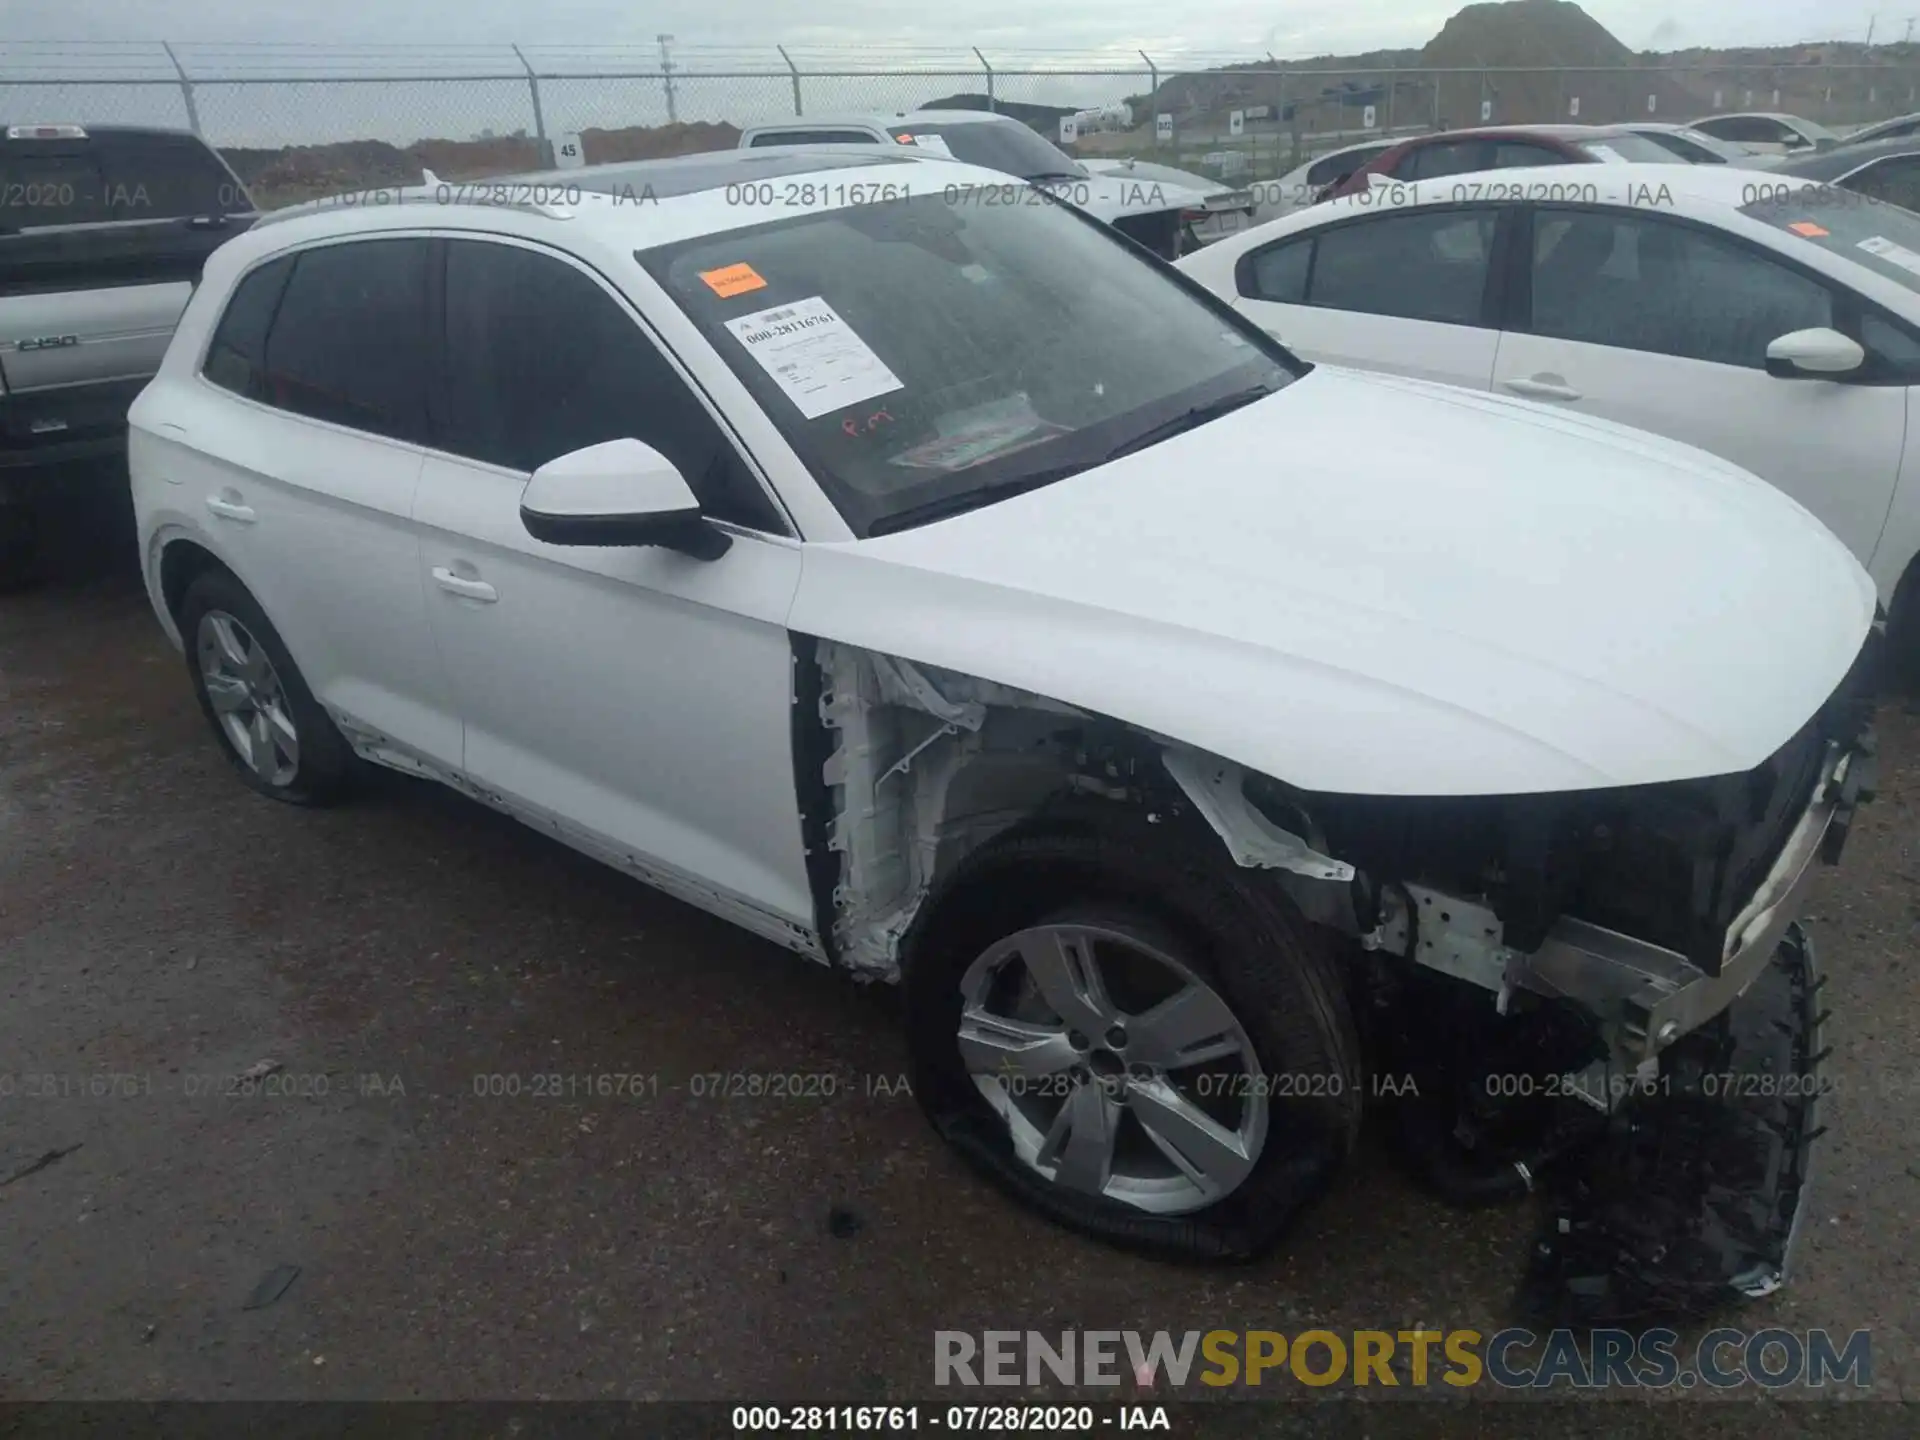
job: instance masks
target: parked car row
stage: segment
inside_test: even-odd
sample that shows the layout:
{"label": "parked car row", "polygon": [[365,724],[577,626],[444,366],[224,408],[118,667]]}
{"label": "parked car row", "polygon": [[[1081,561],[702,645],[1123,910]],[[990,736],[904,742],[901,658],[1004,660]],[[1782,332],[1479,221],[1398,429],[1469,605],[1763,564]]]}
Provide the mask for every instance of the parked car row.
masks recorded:
{"label": "parked car row", "polygon": [[[1699,1073],[1818,1068],[1811,953],[1791,918],[1871,789],[1875,581],[1825,524],[1733,461],[1581,410],[1320,363],[1301,322],[1387,327],[1343,359],[1419,352],[1417,370],[1488,391],[1509,339],[1549,347],[1514,362],[1516,380],[1569,371],[1588,346],[1596,396],[1613,384],[1609,350],[1660,355],[1653,333],[1592,334],[1677,263],[1707,337],[1674,360],[1779,388],[1760,409],[1832,402],[1884,437],[1877,397],[1904,404],[1875,322],[1906,332],[1894,249],[1848,261],[1853,227],[1823,245],[1744,207],[1726,224],[1703,198],[1648,240],[1606,186],[1728,170],[1602,165],[1567,209],[1498,199],[1370,211],[1356,198],[1222,240],[1172,268],[1071,203],[987,203],[1006,177],[925,145],[826,138],[824,149],[790,144],[535,177],[469,199],[422,186],[379,208],[319,203],[270,215],[216,251],[131,419],[130,469],[146,588],[216,741],[249,787],[290,803],[341,799],[370,764],[440,781],[809,959],[902,986],[916,1095],[940,1134],[1005,1190],[1072,1227],[1158,1254],[1243,1257],[1272,1246],[1351,1154],[1373,1071],[1417,1072],[1421,1096],[1392,1120],[1417,1171],[1454,1199],[1501,1197],[1589,1164],[1639,1181],[1595,1189],[1539,1252],[1563,1302],[1624,1311],[1768,1291],[1781,1281],[1804,1202],[1812,1108],[1768,1088],[1764,1115],[1719,1098],[1731,1168],[1708,1186],[1665,1139],[1670,1104],[1701,1125]],[[1518,1056],[1571,1084],[1567,1104],[1502,1103],[1485,1079]],[[1715,1221],[1726,1172],[1749,1177],[1737,1233]],[[1791,454],[1808,455],[1840,421],[1802,412]],[[1747,343],[1809,378],[1771,380]],[[1865,534],[1866,497],[1832,512]],[[1750,250],[1781,273],[1736,270]]]}

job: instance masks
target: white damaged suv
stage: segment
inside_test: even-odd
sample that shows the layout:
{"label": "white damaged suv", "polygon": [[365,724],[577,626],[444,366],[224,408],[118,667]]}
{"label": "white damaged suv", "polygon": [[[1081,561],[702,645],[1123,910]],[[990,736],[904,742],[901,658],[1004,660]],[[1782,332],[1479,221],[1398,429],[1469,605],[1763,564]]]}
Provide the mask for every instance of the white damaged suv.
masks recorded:
{"label": "white damaged suv", "polygon": [[[1695,449],[1520,402],[1305,365],[1205,291],[1064,203],[980,204],[986,171],[927,157],[746,151],[473,186],[435,185],[273,214],[213,255],[157,377],[132,408],[131,472],[148,591],[217,738],[246,784],[283,801],[334,800],[368,763],[435,778],[811,960],[903,986],[919,1099],[939,1130],[993,1179],[1063,1222],[1154,1252],[1227,1258],[1259,1254],[1336,1173],[1374,1099],[1424,1177],[1468,1204],[1575,1177],[1552,1289],[1630,1310],[1668,1283],[1628,1211],[1654,1206],[1662,1256],[1712,1252],[1668,1287],[1704,1299],[1777,1285],[1801,1207],[1814,1116],[1790,1105],[1756,1118],[1700,1089],[1774,1039],[1764,1065],[1817,1065],[1817,976],[1792,916],[1819,858],[1833,859],[1872,776],[1866,669],[1878,623],[1873,585],[1843,545],[1774,488]],[[1771,1147],[1731,1232],[1713,1187],[1649,1161],[1622,1196],[1590,1182],[1633,1107],[1640,1137],[1724,1112],[1724,1144]]]}

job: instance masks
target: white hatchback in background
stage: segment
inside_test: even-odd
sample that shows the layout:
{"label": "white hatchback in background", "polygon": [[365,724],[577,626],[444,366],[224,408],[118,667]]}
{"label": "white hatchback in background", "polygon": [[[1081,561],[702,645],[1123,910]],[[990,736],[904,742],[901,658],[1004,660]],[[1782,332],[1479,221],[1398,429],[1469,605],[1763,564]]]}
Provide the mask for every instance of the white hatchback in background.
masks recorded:
{"label": "white hatchback in background", "polygon": [[1511,170],[1375,189],[1251,231],[1179,262],[1182,268],[1305,358],[1500,392],[1639,427],[1711,450],[1777,485],[1818,516],[1867,564],[1890,607],[1920,550],[1920,328],[1920,215],[1855,194],[1729,166],[1599,166],[1580,169]]}
{"label": "white hatchback in background", "polygon": [[[274,799],[313,803],[348,791],[361,761],[434,778],[791,951],[902,987],[915,1099],[969,1161],[1050,1216],[1127,1245],[1199,1258],[1258,1254],[1330,1180],[1355,1143],[1377,1038],[1424,1030],[1434,1101],[1400,1123],[1434,1124],[1433,1175],[1485,1179],[1448,1096],[1485,1095],[1471,1067],[1542,1044],[1591,1085],[1578,1119],[1633,1102],[1611,1079],[1659,1067],[1744,996],[1812,982],[1791,915],[1870,788],[1865,707],[1875,602],[1857,561],[1801,509],[1734,467],[1683,445],[1440,388],[1303,365],[1242,316],[1073,207],[1022,188],[1018,205],[980,203],[1005,177],[947,159],[752,149],[384,197],[277,213],[216,253],[132,419],[131,489],[149,595],[217,739],[246,783]],[[1753,1167],[1765,1223],[1728,1251],[1734,1292],[1776,1284],[1801,1210],[1811,1123],[1785,1129],[1794,1164]],[[1782,1022],[1811,1056],[1818,1026],[1805,1006]],[[1490,1179],[1505,1194],[1533,1172],[1505,1157]]]}

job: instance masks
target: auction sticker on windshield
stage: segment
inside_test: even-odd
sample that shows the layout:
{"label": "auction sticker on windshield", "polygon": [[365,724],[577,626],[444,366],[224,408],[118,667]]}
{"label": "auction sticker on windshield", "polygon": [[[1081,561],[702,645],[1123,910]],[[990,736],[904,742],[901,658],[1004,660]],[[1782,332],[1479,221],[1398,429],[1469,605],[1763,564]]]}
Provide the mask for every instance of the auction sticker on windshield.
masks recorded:
{"label": "auction sticker on windshield", "polygon": [[903,383],[822,297],[817,296],[726,321],[725,325],[808,420],[852,404],[903,389]]}
{"label": "auction sticker on windshield", "polygon": [[1888,263],[1920,275],[1920,253],[1881,237],[1875,236],[1858,242],[1857,248],[1872,254]]}
{"label": "auction sticker on windshield", "polygon": [[700,279],[719,296],[726,298],[766,287],[767,283],[750,265],[744,262],[700,272]]}

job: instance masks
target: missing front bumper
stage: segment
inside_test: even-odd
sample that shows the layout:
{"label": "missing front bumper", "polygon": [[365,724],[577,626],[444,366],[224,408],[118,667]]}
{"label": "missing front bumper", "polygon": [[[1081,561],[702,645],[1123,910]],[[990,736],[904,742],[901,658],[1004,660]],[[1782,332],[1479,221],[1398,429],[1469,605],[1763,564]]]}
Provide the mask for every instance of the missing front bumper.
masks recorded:
{"label": "missing front bumper", "polygon": [[1821,984],[1811,944],[1798,925],[1789,925],[1737,1002],[1662,1057],[1656,1079],[1617,1110],[1604,1136],[1555,1176],[1545,1222],[1521,1293],[1522,1309],[1538,1318],[1591,1324],[1698,1315],[1730,1301],[1767,1295],[1787,1281],[1807,1208],[1825,1079]]}
{"label": "missing front bumper", "polygon": [[1662,1052],[1728,1009],[1770,967],[1822,864],[1837,861],[1857,804],[1872,794],[1874,759],[1871,735],[1852,748],[1832,745],[1811,800],[1752,898],[1727,929],[1717,974],[1707,974],[1676,952],[1566,916],[1558,920],[1536,952],[1510,957],[1503,983],[1547,996],[1571,999],[1597,1017],[1615,1063],[1647,1075]]}

